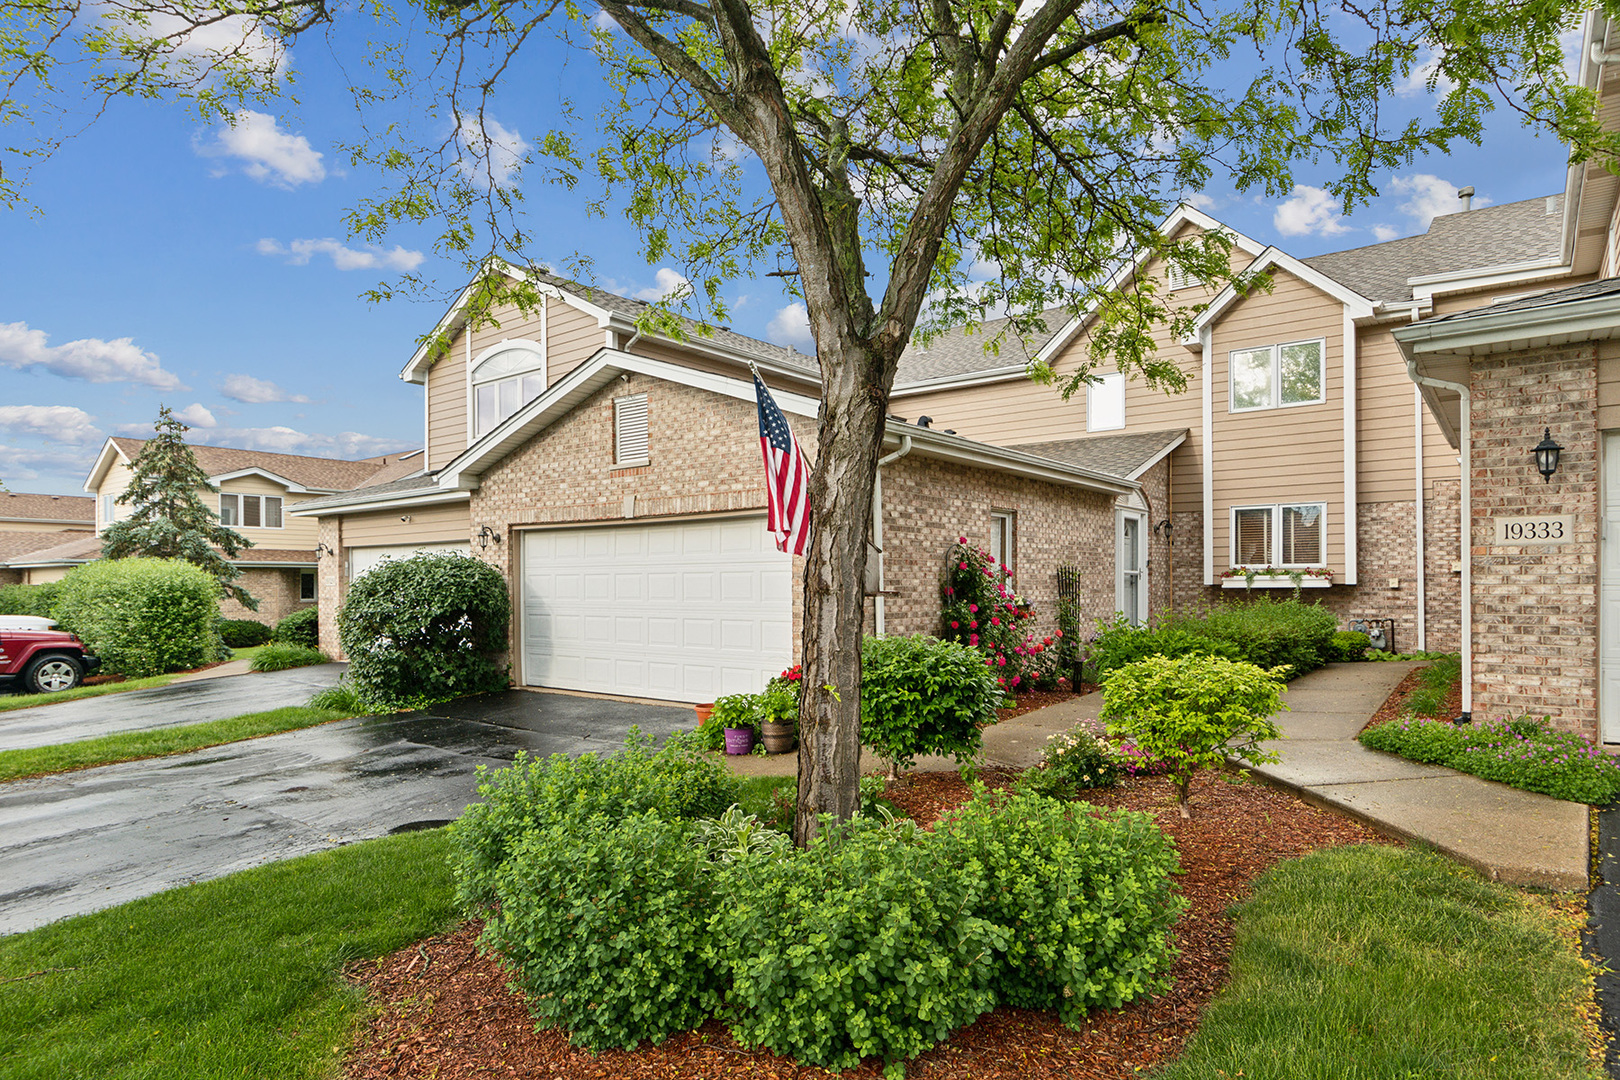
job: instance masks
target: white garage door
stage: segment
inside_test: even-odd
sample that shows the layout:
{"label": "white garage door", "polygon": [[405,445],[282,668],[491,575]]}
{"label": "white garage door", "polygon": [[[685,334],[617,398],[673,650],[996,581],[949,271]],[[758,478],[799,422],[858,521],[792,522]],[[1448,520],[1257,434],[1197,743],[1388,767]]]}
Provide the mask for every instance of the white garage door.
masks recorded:
{"label": "white garage door", "polygon": [[372,569],[385,558],[405,559],[422,552],[448,551],[470,556],[470,542],[456,542],[432,543],[417,545],[399,545],[353,548],[348,551],[350,581],[356,580]]}
{"label": "white garage door", "polygon": [[724,694],[762,691],[765,681],[789,665],[791,656],[791,557],[775,550],[761,516],[707,521],[534,531],[523,534],[522,616],[524,680],[528,685],[704,703]]}

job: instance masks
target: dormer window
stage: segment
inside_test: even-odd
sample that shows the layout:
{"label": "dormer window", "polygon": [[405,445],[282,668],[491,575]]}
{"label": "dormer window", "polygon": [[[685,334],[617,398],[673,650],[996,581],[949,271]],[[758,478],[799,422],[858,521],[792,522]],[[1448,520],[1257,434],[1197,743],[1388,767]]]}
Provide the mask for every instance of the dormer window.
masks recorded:
{"label": "dormer window", "polygon": [[471,372],[474,438],[482,437],[543,392],[546,386],[545,350],[537,343],[522,341],[504,341],[485,352],[474,364]]}

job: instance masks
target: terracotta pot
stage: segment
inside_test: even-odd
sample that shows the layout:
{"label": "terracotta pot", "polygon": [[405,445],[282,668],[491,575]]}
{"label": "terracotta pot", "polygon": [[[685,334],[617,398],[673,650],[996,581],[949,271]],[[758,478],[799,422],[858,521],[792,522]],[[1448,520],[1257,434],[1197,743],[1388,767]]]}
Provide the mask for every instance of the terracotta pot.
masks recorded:
{"label": "terracotta pot", "polygon": [[785,753],[794,749],[796,744],[796,722],[764,722],[761,727],[764,745],[768,753],[775,754]]}
{"label": "terracotta pot", "polygon": [[729,755],[745,755],[751,752],[754,744],[754,734],[752,728],[724,728],[725,752]]}
{"label": "terracotta pot", "polygon": [[697,704],[692,705],[697,716],[699,726],[706,724],[712,713],[714,706],[713,702]]}

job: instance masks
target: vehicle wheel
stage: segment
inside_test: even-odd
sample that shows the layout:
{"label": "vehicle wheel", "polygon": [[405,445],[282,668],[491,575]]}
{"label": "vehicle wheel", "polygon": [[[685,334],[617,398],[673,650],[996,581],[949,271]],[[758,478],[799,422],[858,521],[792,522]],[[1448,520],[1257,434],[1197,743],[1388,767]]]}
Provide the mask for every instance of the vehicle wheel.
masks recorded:
{"label": "vehicle wheel", "polygon": [[34,693],[50,693],[64,691],[79,685],[82,681],[84,668],[80,661],[71,656],[55,654],[41,657],[33,661],[24,672],[23,681],[26,691]]}

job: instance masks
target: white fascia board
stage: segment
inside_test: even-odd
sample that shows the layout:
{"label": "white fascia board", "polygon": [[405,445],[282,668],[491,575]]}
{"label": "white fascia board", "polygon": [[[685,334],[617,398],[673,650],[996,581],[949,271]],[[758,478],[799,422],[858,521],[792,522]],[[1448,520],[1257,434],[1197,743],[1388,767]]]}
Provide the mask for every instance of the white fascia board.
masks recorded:
{"label": "white fascia board", "polygon": [[1579,341],[1608,339],[1620,333],[1620,296],[1611,295],[1524,310],[1484,311],[1476,315],[1415,323],[1394,329],[1391,333],[1404,353],[1418,364],[1421,374],[1424,360],[1429,357],[1488,354]]}
{"label": "white fascia board", "polygon": [[117,446],[112,437],[108,437],[96,459],[82,489],[90,494],[97,494],[102,481],[117,459],[123,459],[127,465],[129,460]]}
{"label": "white fascia board", "polygon": [[1436,295],[1558,278],[1570,275],[1571,269],[1560,255],[1547,258],[1469,270],[1413,277],[1408,280],[1416,300],[1431,300]]}
{"label": "white fascia board", "polygon": [[307,562],[298,562],[278,560],[272,561],[230,560],[232,565],[244,570],[255,569],[298,569],[302,570],[318,568],[318,563],[311,551],[310,558]]}
{"label": "white fascia board", "polygon": [[1035,480],[1114,495],[1126,495],[1140,490],[1140,482],[1073,466],[1053,460],[948,434],[934,428],[921,428],[899,421],[887,421],[884,439],[885,445],[900,445],[903,438],[909,436],[913,441],[912,455],[987,469]]}
{"label": "white fascia board", "polygon": [[[1245,273],[1260,273],[1275,267],[1297,278],[1343,304],[1351,318],[1359,320],[1372,319],[1375,313],[1374,302],[1273,246],[1268,248],[1245,269]],[[1231,304],[1241,297],[1229,282],[1216,296],[1196,322],[1192,331],[1180,344],[1193,349],[1201,349],[1200,331],[1205,327],[1213,325]]]}
{"label": "white fascia board", "polygon": [[404,493],[372,499],[357,499],[340,503],[331,503],[317,507],[309,507],[307,503],[295,504],[284,509],[285,516],[317,518],[375,510],[452,503],[470,498],[470,492],[463,490],[442,490],[438,488],[425,488],[416,492]]}
{"label": "white fascia board", "polygon": [[14,517],[0,516],[0,524],[18,523],[36,525],[44,524],[65,526],[65,532],[77,529],[85,531],[94,531],[94,521],[80,518],[72,519],[57,519],[26,517]]}
{"label": "white fascia board", "polygon": [[316,494],[333,494],[346,489],[338,488],[329,489],[317,488],[310,488],[258,466],[249,467],[211,476],[207,480],[216,486],[223,482],[249,476],[257,476],[282,486],[290,492]]}
{"label": "white fascia board", "polygon": [[1136,481],[1176,449],[1185,443],[1188,437],[1188,433],[1184,431],[1181,435],[1139,467],[1128,474],[1127,478]]}
{"label": "white fascia board", "polygon": [[[755,397],[753,383],[668,362],[604,348],[481,438],[437,474],[440,489],[471,490],[484,471],[568,413],[621,374],[634,373],[754,403]],[[771,394],[783,413],[813,418],[818,415],[818,399],[778,389]]]}

